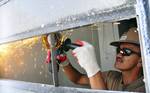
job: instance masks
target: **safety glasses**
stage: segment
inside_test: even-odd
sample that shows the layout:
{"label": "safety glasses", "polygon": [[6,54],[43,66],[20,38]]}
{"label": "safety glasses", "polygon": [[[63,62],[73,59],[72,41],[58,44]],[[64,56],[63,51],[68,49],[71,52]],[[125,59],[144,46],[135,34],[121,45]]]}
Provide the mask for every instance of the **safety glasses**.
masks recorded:
{"label": "safety glasses", "polygon": [[124,56],[130,56],[132,54],[138,54],[136,55],[141,56],[141,54],[137,52],[130,50],[132,49],[126,48],[122,48],[122,49],[118,47],[116,50],[117,54],[120,53]]}

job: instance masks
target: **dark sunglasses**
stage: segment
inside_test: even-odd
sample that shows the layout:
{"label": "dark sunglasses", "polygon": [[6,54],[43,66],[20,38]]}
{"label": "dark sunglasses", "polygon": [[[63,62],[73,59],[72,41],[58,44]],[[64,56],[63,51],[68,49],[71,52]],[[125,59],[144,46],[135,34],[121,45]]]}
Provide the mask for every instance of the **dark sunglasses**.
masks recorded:
{"label": "dark sunglasses", "polygon": [[126,48],[122,48],[122,49],[118,47],[116,50],[117,54],[120,53],[124,56],[130,56],[132,54],[138,54],[136,55],[141,56],[141,55],[140,51],[139,53],[131,50],[132,49]]}

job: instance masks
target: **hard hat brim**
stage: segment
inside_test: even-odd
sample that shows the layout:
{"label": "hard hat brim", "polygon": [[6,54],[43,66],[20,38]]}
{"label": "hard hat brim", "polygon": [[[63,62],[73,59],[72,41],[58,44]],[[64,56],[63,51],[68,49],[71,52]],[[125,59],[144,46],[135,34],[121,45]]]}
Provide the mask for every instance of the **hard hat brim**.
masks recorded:
{"label": "hard hat brim", "polygon": [[110,43],[110,45],[118,47],[118,45],[119,47],[121,43],[128,43],[138,45],[140,45],[139,42],[128,40],[121,40],[119,41],[115,41]]}

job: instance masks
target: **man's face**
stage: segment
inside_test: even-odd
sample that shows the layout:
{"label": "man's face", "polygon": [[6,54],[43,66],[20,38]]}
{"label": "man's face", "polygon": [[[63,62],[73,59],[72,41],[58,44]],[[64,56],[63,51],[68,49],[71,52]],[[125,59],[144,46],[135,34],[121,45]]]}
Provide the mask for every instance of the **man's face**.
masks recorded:
{"label": "man's face", "polygon": [[115,68],[121,70],[121,71],[125,71],[130,70],[136,67],[139,62],[141,62],[140,52],[140,48],[137,46],[133,44],[126,43],[122,43],[120,46],[120,47],[117,48],[117,53],[116,57]]}

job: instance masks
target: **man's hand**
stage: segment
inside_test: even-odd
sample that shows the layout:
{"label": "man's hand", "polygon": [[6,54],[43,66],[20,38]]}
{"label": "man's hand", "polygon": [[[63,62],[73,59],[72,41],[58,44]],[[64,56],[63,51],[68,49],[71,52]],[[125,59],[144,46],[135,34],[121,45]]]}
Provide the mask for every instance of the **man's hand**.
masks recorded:
{"label": "man's hand", "polygon": [[87,73],[88,77],[92,77],[93,76],[99,71],[100,71],[100,67],[98,66],[95,54],[94,47],[90,44],[89,43],[84,41],[79,41],[84,44],[82,45],[84,46],[78,47],[75,49],[73,51],[74,56],[77,57],[79,63],[82,68],[84,68],[84,69]]}

